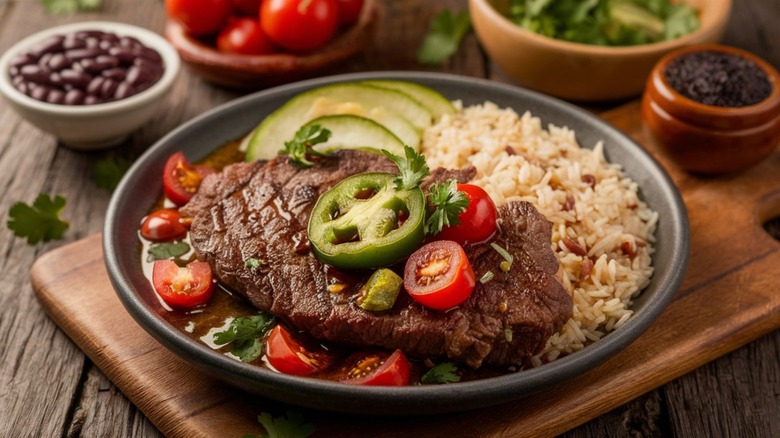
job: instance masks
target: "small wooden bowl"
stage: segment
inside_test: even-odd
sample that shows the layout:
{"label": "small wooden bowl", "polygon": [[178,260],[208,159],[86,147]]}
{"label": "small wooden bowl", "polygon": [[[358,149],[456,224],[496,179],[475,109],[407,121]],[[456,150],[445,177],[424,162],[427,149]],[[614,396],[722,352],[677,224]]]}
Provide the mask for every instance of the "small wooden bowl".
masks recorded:
{"label": "small wooden bowl", "polygon": [[[770,155],[780,142],[780,75],[776,69],[760,58],[744,50],[722,45],[697,45],[674,51],[660,60],[650,74],[643,97],[641,109],[644,125],[651,139],[681,168],[692,173],[707,174],[720,174],[741,171],[758,163]],[[717,51],[735,54],[753,62],[766,73],[772,85],[772,91],[768,97],[757,104],[743,107],[721,107],[702,104],[681,95],[666,82],[665,72],[669,63],[680,56],[697,51]]]}
{"label": "small wooden bowl", "polygon": [[376,0],[365,0],[359,19],[354,25],[341,31],[323,48],[315,52],[298,54],[288,53],[281,53],[269,55],[247,55],[223,53],[205,42],[187,35],[181,26],[173,20],[167,20],[165,28],[165,36],[177,50],[185,64],[194,72],[208,81],[230,88],[248,90],[254,90],[287,83],[314,76],[330,67],[334,66],[365,48],[371,41],[375,33],[381,9]]}

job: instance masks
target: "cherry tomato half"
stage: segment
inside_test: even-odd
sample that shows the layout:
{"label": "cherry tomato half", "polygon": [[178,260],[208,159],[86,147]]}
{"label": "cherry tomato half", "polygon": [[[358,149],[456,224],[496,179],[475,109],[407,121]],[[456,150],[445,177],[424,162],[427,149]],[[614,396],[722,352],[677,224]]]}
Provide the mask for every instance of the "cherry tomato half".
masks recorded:
{"label": "cherry tomato half", "polygon": [[411,255],[407,261],[404,272],[404,287],[412,298],[419,303],[427,307],[438,310],[446,310],[458,305],[467,299],[471,294],[475,285],[475,275],[463,249],[457,242],[446,240],[440,240],[426,244]]}
{"label": "cherry tomato half", "polygon": [[299,376],[305,376],[325,369],[331,366],[334,360],[332,356],[323,349],[316,346],[305,346],[297,340],[293,336],[285,327],[279,324],[272,329],[268,337],[266,347],[266,357],[271,365],[281,373]]}
{"label": "cherry tomato half", "polygon": [[213,293],[214,287],[211,269],[207,262],[195,261],[191,262],[185,267],[179,267],[173,260],[156,260],[153,265],[152,282],[156,291],[165,302],[172,307],[179,308],[191,308],[207,302]]}
{"label": "cherry tomato half", "polygon": [[258,55],[274,53],[276,50],[273,44],[267,36],[263,33],[258,20],[246,17],[232,17],[228,21],[228,23],[219,33],[217,37],[217,47],[219,51],[227,53],[232,53],[252,55]]}
{"label": "cherry tomato half", "polygon": [[163,185],[166,196],[176,205],[181,206],[187,203],[198,189],[203,178],[207,175],[214,172],[213,169],[201,166],[193,166],[184,156],[182,152],[176,152],[169,157],[165,164],[163,172]]}
{"label": "cherry tomato half", "polygon": [[262,29],[271,39],[276,44],[291,51],[306,52],[318,49],[325,45],[336,32],[338,24],[338,6],[335,0],[262,0],[260,11],[260,20]]}
{"label": "cherry tomato half", "polygon": [[496,228],[497,212],[495,205],[491,198],[481,187],[470,184],[458,184],[457,189],[465,193],[465,195],[469,200],[468,209],[458,216],[460,223],[457,225],[443,228],[440,233],[436,235],[436,239],[456,241],[462,245],[468,243],[480,243],[490,238],[494,233]]}
{"label": "cherry tomato half", "polygon": [[234,9],[240,13],[247,16],[258,18],[260,8],[260,4],[261,0],[231,0]]}
{"label": "cherry tomato half", "polygon": [[183,27],[186,33],[196,36],[207,35],[216,33],[223,25],[231,10],[231,4],[230,0],[165,0],[165,6],[167,15],[171,18],[179,22]]}
{"label": "cherry tomato half", "polygon": [[338,0],[338,9],[339,25],[344,26],[348,26],[356,22],[360,15],[363,6],[364,0]]}
{"label": "cherry tomato half", "polygon": [[359,385],[376,386],[405,386],[409,384],[410,376],[410,364],[404,353],[400,350],[396,350],[386,358],[379,354],[375,353],[359,356],[355,359],[352,366],[347,372],[345,378],[341,380],[343,383]]}
{"label": "cherry tomato half", "polygon": [[141,236],[146,239],[155,242],[178,240],[186,236],[188,230],[189,220],[183,218],[181,214],[175,209],[161,209],[153,212],[146,216],[142,222],[140,229]]}

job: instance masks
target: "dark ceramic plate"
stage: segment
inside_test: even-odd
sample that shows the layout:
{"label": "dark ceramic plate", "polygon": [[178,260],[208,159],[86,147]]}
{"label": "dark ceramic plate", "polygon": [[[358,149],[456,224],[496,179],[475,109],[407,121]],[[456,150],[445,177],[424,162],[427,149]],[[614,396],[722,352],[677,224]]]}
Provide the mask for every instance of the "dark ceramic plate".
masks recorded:
{"label": "dark ceramic plate", "polygon": [[[689,236],[687,217],[680,195],[667,174],[640,146],[596,117],[573,106],[534,92],[477,79],[448,75],[392,72],[335,76],[297,83],[253,94],[226,104],[178,128],[163,138],[137,161],[116,190],[108,209],[104,238],[105,260],[111,280],[123,304],[140,325],[162,344],[200,370],[253,393],[286,402],[314,408],[353,413],[391,415],[416,415],[463,410],[506,402],[576,377],[614,355],[633,341],[655,320],[668,303],[682,280],[688,256]],[[625,171],[641,188],[641,197],[660,215],[654,259],[655,273],[650,284],[634,304],[635,315],[624,326],[579,352],[534,369],[483,380],[444,385],[397,387],[357,387],[326,381],[283,375],[229,358],[189,338],[167,323],[158,313],[160,305],[148,280],[144,277],[138,254],[137,225],[159,197],[163,163],[172,152],[181,149],[190,160],[199,160],[216,148],[249,132],[262,119],[296,94],[313,87],[334,82],[376,78],[391,78],[415,81],[438,90],[450,99],[461,99],[465,106],[491,100],[502,107],[511,107],[520,113],[529,110],[544,122],[571,127],[582,145],[591,145],[604,140],[607,158],[624,166]]]}

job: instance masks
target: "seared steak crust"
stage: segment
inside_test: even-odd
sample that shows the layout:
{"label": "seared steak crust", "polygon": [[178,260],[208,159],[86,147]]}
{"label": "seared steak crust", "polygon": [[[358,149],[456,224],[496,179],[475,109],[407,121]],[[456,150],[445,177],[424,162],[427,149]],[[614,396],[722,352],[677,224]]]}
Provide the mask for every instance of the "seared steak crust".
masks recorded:
{"label": "seared steak crust", "polygon": [[[471,297],[460,306],[447,312],[432,311],[421,306],[402,293],[392,310],[371,313],[354,304],[355,287],[336,295],[328,292],[328,269],[310,253],[306,233],[309,215],[316,200],[327,189],[348,176],[368,171],[397,172],[396,167],[383,156],[356,151],[343,150],[307,169],[296,168],[285,155],[267,162],[233,164],[220,173],[207,177],[191,202],[181,210],[183,214],[192,217],[191,242],[200,258],[210,263],[217,278],[228,287],[245,296],[255,306],[281,318],[291,325],[319,339],[345,344],[399,348],[415,358],[445,356],[476,368],[484,362],[499,365],[520,363],[542,350],[546,342],[571,317],[572,301],[555,277],[559,265],[550,247],[551,225],[530,203],[513,202],[499,208],[499,228],[493,240],[515,257],[512,267],[506,274],[500,270],[501,256],[487,244],[470,246],[466,251],[478,279],[489,270],[496,275],[486,285],[478,282]],[[455,178],[464,182],[474,177],[474,168],[456,171],[434,170],[428,181]],[[262,265],[255,272],[244,265],[248,258],[261,259]],[[368,274],[355,274],[360,283]]]}

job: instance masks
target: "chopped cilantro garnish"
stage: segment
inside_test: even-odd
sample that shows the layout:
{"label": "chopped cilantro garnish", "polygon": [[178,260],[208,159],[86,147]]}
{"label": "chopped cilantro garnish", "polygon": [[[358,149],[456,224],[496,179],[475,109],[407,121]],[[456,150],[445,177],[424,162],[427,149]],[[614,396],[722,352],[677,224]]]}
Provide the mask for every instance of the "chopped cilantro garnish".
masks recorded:
{"label": "chopped cilantro garnish", "polygon": [[417,59],[421,64],[432,65],[440,65],[447,59],[456,53],[462,39],[467,34],[471,28],[470,18],[467,12],[454,13],[445,9],[433,18],[430,23],[429,31],[425,36],[417,55]]}
{"label": "chopped cilantro garnish", "polygon": [[243,438],[306,438],[313,434],[315,430],[315,426],[311,423],[307,423],[301,413],[293,411],[287,411],[286,416],[273,417],[270,413],[263,412],[258,416],[257,420],[264,428],[266,433],[260,436],[244,434]]}
{"label": "chopped cilantro garnish", "polygon": [[252,272],[256,272],[260,267],[266,263],[265,261],[255,258],[248,258],[245,262],[245,266],[249,268]]}
{"label": "chopped cilantro garnish", "polygon": [[59,216],[66,204],[65,198],[58,195],[53,198],[45,194],[40,194],[31,206],[21,202],[14,203],[9,211],[9,219],[6,226],[18,237],[26,238],[28,243],[32,245],[41,241],[47,242],[53,239],[60,239],[69,226],[69,222],[62,220]]}
{"label": "chopped cilantro garnish", "polygon": [[235,318],[230,324],[227,329],[214,335],[214,343],[218,345],[232,344],[231,353],[235,355],[241,360],[245,362],[250,362],[256,359],[263,353],[265,344],[262,340],[270,329],[276,324],[275,318],[268,314],[262,312],[254,316]]}
{"label": "chopped cilantro garnish", "polygon": [[122,178],[130,166],[130,162],[120,157],[109,156],[96,162],[92,174],[92,178],[97,187],[112,191],[116,188]]}
{"label": "chopped cilantro garnish", "polygon": [[438,234],[444,227],[457,225],[461,222],[458,217],[461,213],[465,212],[469,204],[469,199],[462,191],[458,191],[456,180],[450,180],[446,182],[434,184],[430,187],[430,193],[428,199],[428,206],[434,209],[426,221],[425,228],[426,234],[433,235]]}
{"label": "chopped cilantro garnish", "polygon": [[383,154],[396,164],[399,170],[400,174],[394,181],[396,190],[412,189],[418,187],[422,181],[429,173],[429,168],[424,156],[418,153],[412,148],[408,146],[404,146],[405,157],[398,156],[386,150],[382,150]]}
{"label": "chopped cilantro garnish", "polygon": [[488,271],[479,279],[479,283],[484,284],[490,281],[494,278],[494,275],[492,271]]}
{"label": "chopped cilantro garnish", "polygon": [[441,384],[452,383],[460,381],[461,376],[457,374],[457,367],[452,363],[446,361],[435,366],[426,372],[421,378],[421,383],[426,384]]}
{"label": "chopped cilantro garnish", "polygon": [[149,246],[147,260],[149,261],[171,259],[183,256],[185,254],[190,251],[190,245],[183,241],[178,241],[174,242],[166,242],[153,244]]}
{"label": "chopped cilantro garnish", "polygon": [[504,272],[508,272],[511,268],[513,261],[513,256],[510,254],[503,248],[499,245],[494,242],[490,244],[493,249],[501,255],[504,259],[500,266],[501,270]]}
{"label": "chopped cilantro garnish", "polygon": [[310,167],[314,164],[306,158],[308,155],[319,156],[325,156],[325,154],[312,148],[313,145],[326,142],[330,137],[331,131],[318,125],[307,125],[300,128],[295,134],[293,139],[285,142],[285,149],[278,152],[281,154],[288,154],[292,162],[301,167]]}

